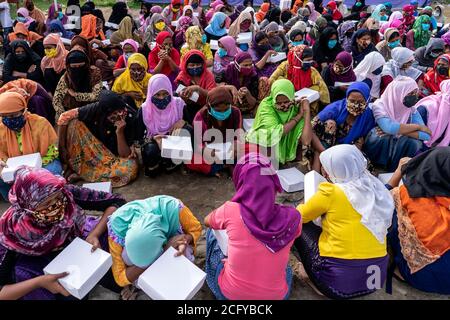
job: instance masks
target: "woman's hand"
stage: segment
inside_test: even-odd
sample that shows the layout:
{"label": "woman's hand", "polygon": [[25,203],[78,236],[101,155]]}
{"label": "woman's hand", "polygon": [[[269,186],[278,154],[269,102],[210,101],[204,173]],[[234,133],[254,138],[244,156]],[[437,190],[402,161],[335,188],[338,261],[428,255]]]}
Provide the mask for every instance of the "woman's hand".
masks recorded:
{"label": "woman's hand", "polygon": [[7,167],[6,162],[5,162],[1,160],[0,161],[0,175],[2,171],[5,167]]}
{"label": "woman's hand", "polygon": [[182,91],[181,95],[183,99],[189,99],[191,97],[194,92],[198,92],[200,88],[198,85],[190,85],[192,86],[187,87]]}
{"label": "woman's hand", "polygon": [[69,88],[68,87],[67,92],[70,96],[75,97],[76,93],[73,89]]}
{"label": "woman's hand", "polygon": [[45,289],[49,291],[54,294],[61,294],[66,297],[70,295],[70,293],[57,281],[58,279],[66,277],[69,273],[65,272],[62,272],[64,273],[43,275],[38,278],[38,283],[40,287]]}
{"label": "woman's hand", "polygon": [[162,150],[162,139],[166,137],[166,135],[157,135],[153,137],[153,138],[157,144],[160,150],[161,148]]}
{"label": "woman's hand", "polygon": [[171,134],[173,135],[177,135],[173,133],[175,133],[175,132],[179,133],[179,130],[183,128],[185,126],[186,122],[182,119],[178,121],[173,125],[173,127],[171,129]]}
{"label": "woman's hand", "polygon": [[177,235],[169,239],[168,243],[166,247],[167,249],[170,245],[178,251],[175,254],[175,256],[180,256],[184,254],[187,247],[192,241],[193,240],[191,235],[185,234],[180,234],[182,235]]}
{"label": "woman's hand", "polygon": [[27,73],[31,73],[35,71],[36,69],[36,64],[35,66],[34,64],[30,66],[27,72]]}
{"label": "woman's hand", "polygon": [[382,137],[386,135],[386,134],[378,125],[375,130],[376,130],[376,132],[377,136]]}
{"label": "woman's hand", "polygon": [[86,243],[87,242],[92,245],[91,252],[94,252],[96,249],[101,248],[101,245],[98,237],[95,235],[91,233],[91,235],[90,233],[86,239]]}
{"label": "woman's hand", "polygon": [[73,119],[78,117],[78,108],[76,108],[67,111],[61,114],[57,122],[58,127],[59,126],[68,125],[69,122]]}
{"label": "woman's hand", "polygon": [[130,97],[134,100],[141,100],[142,98],[142,94],[138,92],[134,91],[131,91],[124,94]]}
{"label": "woman's hand", "polygon": [[120,133],[123,132],[126,126],[126,122],[123,118],[122,120],[117,120],[119,121],[114,122],[114,126],[116,127],[116,133]]}
{"label": "woman's hand", "polygon": [[431,136],[432,134],[431,130],[426,126],[425,125],[421,125],[419,129],[421,131],[427,133]]}

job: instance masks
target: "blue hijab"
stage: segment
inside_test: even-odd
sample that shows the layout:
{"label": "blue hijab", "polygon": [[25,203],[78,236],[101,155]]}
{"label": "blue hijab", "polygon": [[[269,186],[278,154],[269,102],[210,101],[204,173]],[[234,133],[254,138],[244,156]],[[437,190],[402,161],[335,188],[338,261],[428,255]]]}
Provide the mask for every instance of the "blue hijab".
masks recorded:
{"label": "blue hijab", "polygon": [[[335,121],[338,127],[346,121],[348,115],[347,106],[347,99],[350,93],[355,91],[361,93],[368,103],[370,96],[370,88],[365,82],[355,82],[350,85],[346,92],[346,98],[332,103],[323,109],[318,115],[320,121],[324,122],[331,119]],[[376,125],[371,108],[367,106],[365,110],[361,115],[357,116],[354,123],[347,136],[337,140],[337,143],[342,144],[352,144],[361,137],[365,137],[369,132]]]}
{"label": "blue hijab", "polygon": [[227,33],[225,26],[223,28],[221,27],[224,23],[226,21],[227,17],[223,12],[218,12],[213,15],[213,16],[210,22],[210,23],[205,29],[209,34],[220,37],[226,35]]}
{"label": "blue hijab", "polygon": [[70,39],[74,36],[74,33],[66,30],[65,29],[62,23],[59,19],[54,19],[56,20],[52,20],[49,25],[49,33],[61,33],[61,37],[63,38]]}

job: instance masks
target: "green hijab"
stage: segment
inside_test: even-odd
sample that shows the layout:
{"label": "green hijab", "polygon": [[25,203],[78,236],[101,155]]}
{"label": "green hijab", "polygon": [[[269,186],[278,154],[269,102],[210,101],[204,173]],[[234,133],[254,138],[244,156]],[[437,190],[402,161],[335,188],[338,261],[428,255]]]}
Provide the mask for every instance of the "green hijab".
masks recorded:
{"label": "green hijab", "polygon": [[431,25],[429,31],[425,31],[421,28],[423,23],[427,23],[431,24],[431,20],[429,16],[425,15],[420,15],[422,16],[417,17],[413,25],[414,35],[414,46],[417,50],[420,47],[425,46],[427,45],[431,36]]}
{"label": "green hijab", "polygon": [[179,212],[182,204],[178,199],[168,196],[161,195],[148,198],[144,200],[138,200],[130,202],[118,209],[111,215],[108,226],[117,239],[125,248],[128,257],[134,265],[141,267],[146,267],[153,263],[161,254],[163,250],[163,246],[167,243],[168,239],[176,235],[180,225],[179,216]]}
{"label": "green hijab", "polygon": [[298,114],[299,107],[296,105],[292,107],[286,112],[281,111],[276,109],[275,105],[276,99],[280,94],[288,97],[292,102],[295,98],[295,91],[293,83],[286,79],[281,79],[276,81],[272,84],[270,96],[262,100],[258,108],[255,120],[251,129],[247,135],[247,141],[256,144],[266,147],[275,147],[275,151],[279,162],[283,164],[296,158],[298,144],[304,125],[304,118],[286,135],[283,135],[283,129],[285,124]]}

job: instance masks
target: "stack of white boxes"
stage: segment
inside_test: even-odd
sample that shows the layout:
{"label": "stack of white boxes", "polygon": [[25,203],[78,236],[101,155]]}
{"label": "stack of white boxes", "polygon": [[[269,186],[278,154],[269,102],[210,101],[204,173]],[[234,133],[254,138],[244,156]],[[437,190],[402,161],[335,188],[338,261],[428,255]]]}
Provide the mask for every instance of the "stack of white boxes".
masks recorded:
{"label": "stack of white boxes", "polygon": [[176,136],[167,136],[162,139],[162,149],[161,153],[162,157],[167,158],[174,160],[183,160],[187,161],[192,159],[193,151],[190,137]]}
{"label": "stack of white boxes", "polygon": [[295,97],[297,98],[306,97],[310,103],[312,103],[320,99],[320,95],[318,91],[313,90],[309,88],[303,88],[295,93]]}
{"label": "stack of white boxes", "polygon": [[282,187],[286,192],[296,192],[304,189],[304,179],[305,177],[303,173],[296,168],[294,166],[293,168],[278,170],[277,173],[278,176]]}
{"label": "stack of white boxes", "polygon": [[2,169],[1,176],[3,181],[8,183],[14,181],[14,175],[16,170],[21,166],[27,166],[35,168],[42,168],[42,159],[40,153],[32,153],[34,154],[22,155],[24,156],[13,157],[9,158],[6,162],[6,167]]}
{"label": "stack of white boxes", "polygon": [[83,184],[83,187],[86,188],[96,191],[104,192],[108,193],[112,193],[112,185],[110,181],[106,182],[90,183],[87,183]]}

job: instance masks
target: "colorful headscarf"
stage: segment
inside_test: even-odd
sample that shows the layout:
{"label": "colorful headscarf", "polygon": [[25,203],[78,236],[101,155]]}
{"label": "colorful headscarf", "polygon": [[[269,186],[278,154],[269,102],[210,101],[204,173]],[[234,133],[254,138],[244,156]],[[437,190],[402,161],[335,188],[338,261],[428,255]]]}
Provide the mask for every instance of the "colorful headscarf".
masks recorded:
{"label": "colorful headscarf", "polygon": [[252,59],[250,54],[247,52],[239,52],[235,57],[233,62],[229,64],[225,71],[225,78],[228,84],[232,85],[239,89],[242,87],[249,87],[252,81],[254,81],[257,74],[255,70],[250,74],[243,77],[241,85],[240,77],[241,75],[238,69],[240,64],[245,60]]}
{"label": "colorful headscarf", "polygon": [[46,45],[55,45],[57,52],[55,57],[50,58],[46,56],[42,58],[41,67],[42,71],[44,72],[46,68],[50,68],[55,70],[55,72],[59,74],[63,70],[65,69],[65,60],[68,53],[59,35],[55,34],[50,34],[45,37],[43,44]]}
{"label": "colorful headscarf", "polygon": [[[121,42],[121,45],[122,49],[123,49],[125,45],[130,45],[133,49],[133,53],[137,53],[139,48],[139,43],[132,39],[126,39],[125,41]],[[126,58],[125,53],[122,54],[125,65],[125,68],[128,64],[128,62]]]}
{"label": "colorful headscarf", "polygon": [[381,74],[382,76],[387,75],[391,76],[394,79],[400,75],[409,77],[416,81],[422,74],[422,72],[412,66],[405,70],[400,69],[402,66],[407,63],[415,60],[413,51],[407,48],[403,47],[397,47],[392,49],[391,53],[392,59],[387,62],[384,66]]}
{"label": "colorful headscarf", "polygon": [[197,50],[189,50],[183,57],[181,63],[180,72],[176,79],[177,82],[181,82],[187,86],[191,84],[192,78],[187,71],[187,66],[189,59],[195,55],[196,56],[200,57],[203,62],[203,72],[200,76],[200,80],[197,84],[204,89],[209,89],[215,87],[216,85],[214,78],[214,76],[211,71],[206,68],[206,57],[201,51]]}
{"label": "colorful headscarf", "polygon": [[32,22],[33,23],[36,20],[31,17],[30,18],[29,12],[26,8],[22,7],[17,10],[17,14],[21,14],[26,20],[26,22],[24,22],[25,26],[28,28]]}
{"label": "colorful headscarf", "polygon": [[287,77],[293,84],[296,91],[297,91],[303,88],[309,88],[312,84],[311,74],[312,72],[310,67],[308,70],[302,70],[302,63],[304,50],[308,48],[306,45],[298,45],[300,46],[291,47],[288,54],[288,59]]}
{"label": "colorful headscarf", "polygon": [[[413,25],[414,35],[414,47],[417,48],[427,45],[428,42],[431,36],[432,31],[431,30],[431,21],[430,17],[426,15],[422,15],[422,16],[417,17]],[[424,24],[426,23],[430,24],[430,29],[426,31],[424,30],[423,29],[422,24]]]}
{"label": "colorful headscarf", "polygon": [[330,79],[333,83],[338,81],[341,82],[353,82],[357,79],[353,70],[353,59],[350,53],[344,51],[339,53],[336,57],[335,62],[339,61],[343,64],[344,70],[345,71],[341,74],[336,74],[333,67],[334,63],[329,65],[329,69]]}
{"label": "colorful headscarf", "polygon": [[136,36],[134,36],[133,31],[133,23],[131,17],[127,16],[120,22],[119,27],[119,29],[111,34],[111,43],[114,44],[119,44],[119,43],[124,41],[127,39],[133,39],[137,41],[138,40]]}
{"label": "colorful headscarf", "polygon": [[[371,18],[375,19],[377,21],[382,21],[382,16],[381,18],[380,12],[384,10],[386,11],[387,9],[385,5],[384,4],[380,4],[376,6],[374,10],[371,14]],[[386,17],[387,19],[387,16]]]}
{"label": "colorful headscarf", "polygon": [[187,29],[186,34],[186,43],[189,49],[192,50],[194,49],[202,51],[203,49],[202,34],[201,30],[199,26],[192,26]]}
{"label": "colorful headscarf", "polygon": [[[160,51],[160,46],[162,46],[165,39],[170,38],[173,36],[167,31],[161,31],[157,36],[155,40],[156,44],[156,45],[152,50],[149,55],[150,69],[154,69],[159,61],[160,61],[158,55]],[[180,55],[178,51],[174,48],[172,48],[170,54],[169,54],[172,59],[176,64],[180,64]],[[160,72],[168,76],[172,73],[172,69],[170,67],[166,62]]]}
{"label": "colorful headscarf", "polygon": [[426,73],[424,79],[425,86],[431,90],[433,95],[434,94],[439,91],[440,91],[440,86],[443,81],[449,79],[450,75],[449,74],[445,75],[442,75],[438,73],[436,69],[438,64],[441,60],[443,60],[450,64],[450,54],[444,54],[435,59],[434,66],[434,68]]}
{"label": "colorful headscarf", "polygon": [[357,78],[357,81],[363,81],[367,79],[371,80],[372,84],[370,93],[371,97],[375,98],[379,98],[380,94],[381,75],[374,75],[373,72],[385,64],[385,60],[381,54],[377,51],[373,51],[366,56],[358,65],[354,70],[354,72]]}
{"label": "colorful headscarf", "polygon": [[101,29],[98,33],[97,30],[97,18],[94,14],[90,14],[88,15],[82,16],[81,20],[82,28],[80,35],[90,40],[94,38],[100,37],[101,40],[105,40],[106,38],[102,30]]}
{"label": "colorful headscarf", "polygon": [[229,29],[229,33],[227,33],[231,36],[236,37],[241,33],[241,26],[240,28],[241,23],[247,20],[249,20],[251,23],[250,27],[248,32],[252,32],[252,33],[256,32],[256,29],[253,23],[253,19],[252,15],[248,12],[243,11],[239,16],[237,20],[232,23]]}
{"label": "colorful headscarf", "polygon": [[213,16],[207,27],[205,29],[209,34],[220,37],[226,35],[227,33],[225,26],[223,27],[222,27],[227,19],[227,16],[222,12],[216,12]]}

